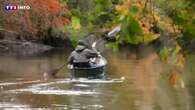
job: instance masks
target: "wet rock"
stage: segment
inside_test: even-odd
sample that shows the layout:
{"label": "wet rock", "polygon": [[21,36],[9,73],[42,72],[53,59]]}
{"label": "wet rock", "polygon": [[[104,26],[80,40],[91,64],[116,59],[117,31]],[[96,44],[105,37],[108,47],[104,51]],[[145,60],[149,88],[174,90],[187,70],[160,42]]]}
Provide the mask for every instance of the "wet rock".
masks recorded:
{"label": "wet rock", "polygon": [[37,55],[48,51],[53,49],[53,47],[46,45],[35,42],[26,41],[22,41],[6,40],[0,40],[0,54],[4,54],[8,55],[6,54],[17,55],[22,56]]}

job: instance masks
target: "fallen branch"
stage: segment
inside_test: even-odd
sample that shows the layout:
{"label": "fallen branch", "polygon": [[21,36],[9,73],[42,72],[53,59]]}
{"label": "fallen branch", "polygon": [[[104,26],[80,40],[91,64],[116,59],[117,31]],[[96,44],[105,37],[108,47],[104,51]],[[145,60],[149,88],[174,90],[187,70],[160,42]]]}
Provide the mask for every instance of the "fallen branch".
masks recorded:
{"label": "fallen branch", "polygon": [[1,28],[0,27],[0,31],[3,31],[15,34],[18,34],[18,32],[5,29]]}
{"label": "fallen branch", "polygon": [[0,49],[1,48],[5,50],[8,50],[10,48],[6,47],[8,46],[0,45]]}

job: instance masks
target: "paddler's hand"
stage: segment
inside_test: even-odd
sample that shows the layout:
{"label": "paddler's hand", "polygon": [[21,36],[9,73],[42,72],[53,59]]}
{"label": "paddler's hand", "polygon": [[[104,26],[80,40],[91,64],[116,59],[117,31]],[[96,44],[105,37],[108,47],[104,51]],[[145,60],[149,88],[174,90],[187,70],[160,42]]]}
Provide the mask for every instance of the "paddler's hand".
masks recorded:
{"label": "paddler's hand", "polygon": [[69,64],[66,66],[71,69],[73,68],[73,65]]}
{"label": "paddler's hand", "polygon": [[102,57],[101,56],[100,52],[97,52],[98,57]]}

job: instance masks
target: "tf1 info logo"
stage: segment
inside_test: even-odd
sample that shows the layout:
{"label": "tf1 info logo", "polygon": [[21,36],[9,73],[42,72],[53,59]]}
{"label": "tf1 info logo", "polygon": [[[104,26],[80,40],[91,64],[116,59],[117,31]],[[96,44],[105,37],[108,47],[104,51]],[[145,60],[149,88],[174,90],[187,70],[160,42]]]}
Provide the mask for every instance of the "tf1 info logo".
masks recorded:
{"label": "tf1 info logo", "polygon": [[4,6],[5,11],[10,11],[23,10],[30,10],[31,7],[28,5],[18,5],[8,4]]}

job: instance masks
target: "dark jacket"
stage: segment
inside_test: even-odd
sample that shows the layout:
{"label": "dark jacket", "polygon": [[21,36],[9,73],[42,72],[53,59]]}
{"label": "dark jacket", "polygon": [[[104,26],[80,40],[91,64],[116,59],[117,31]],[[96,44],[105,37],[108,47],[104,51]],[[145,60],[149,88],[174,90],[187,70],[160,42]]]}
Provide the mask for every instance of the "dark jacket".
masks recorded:
{"label": "dark jacket", "polygon": [[90,61],[90,58],[94,58],[98,56],[97,52],[94,51],[90,49],[86,48],[86,46],[81,45],[77,45],[77,47],[75,49],[70,55],[68,59],[68,63],[70,64],[77,63],[85,63]]}

